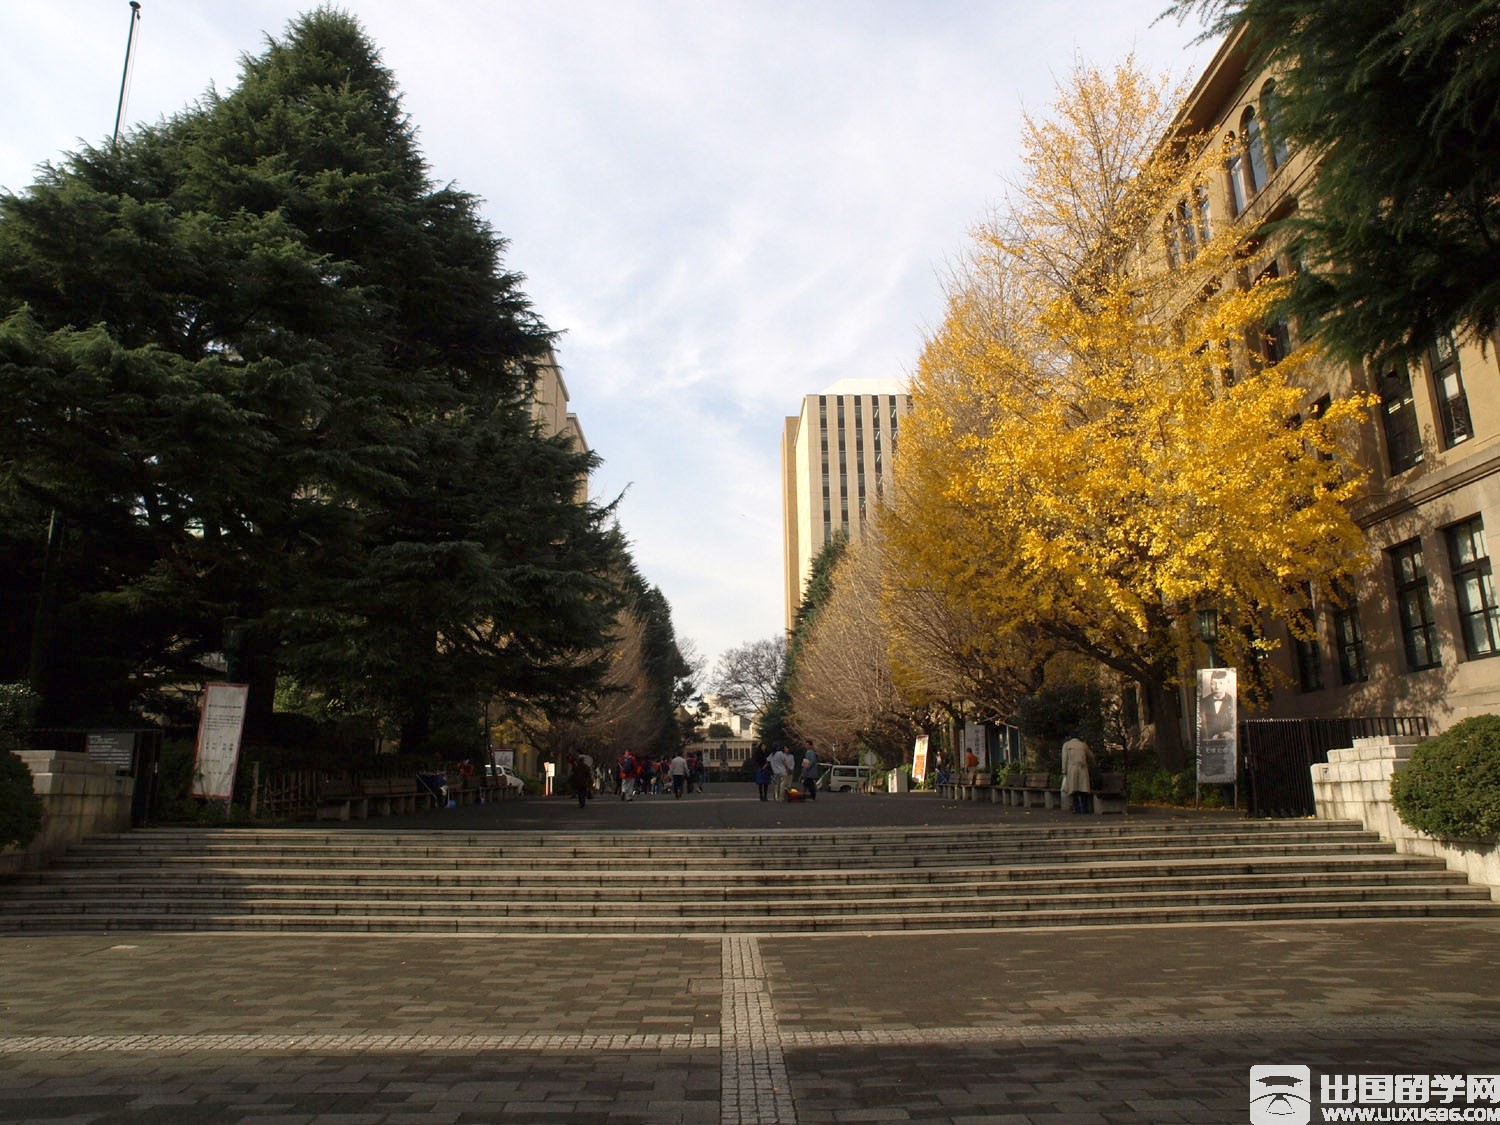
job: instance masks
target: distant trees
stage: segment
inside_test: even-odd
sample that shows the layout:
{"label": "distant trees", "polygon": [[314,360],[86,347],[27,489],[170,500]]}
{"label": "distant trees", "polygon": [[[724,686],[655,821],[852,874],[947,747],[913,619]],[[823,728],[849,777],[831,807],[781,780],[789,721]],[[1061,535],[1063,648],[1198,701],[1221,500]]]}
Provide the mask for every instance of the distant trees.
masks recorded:
{"label": "distant trees", "polygon": [[574,711],[564,716],[523,712],[531,739],[557,757],[570,753],[585,753],[598,757],[602,763],[616,761],[625,750],[657,756],[670,755],[683,744],[683,729],[677,718],[679,709],[695,694],[698,671],[690,645],[677,639],[667,603],[660,590],[645,583],[627,557],[622,560],[623,584],[632,597],[619,611],[611,633],[603,646],[605,671],[602,683],[581,699]]}
{"label": "distant trees", "polygon": [[1422,4],[1408,0],[1179,0],[1171,6],[1180,16],[1196,10],[1209,19],[1208,35],[1244,28],[1253,68],[1271,67],[1274,78],[1274,119],[1266,123],[1293,147],[1311,151],[1319,169],[1289,226],[1303,264],[1290,293],[1290,306],[1330,349],[1353,361],[1392,353],[1417,354],[1445,331],[1492,337],[1500,326],[1500,276],[1495,269],[1500,217],[1500,9],[1492,2]]}
{"label": "distant trees", "polygon": [[728,710],[754,718],[761,716],[774,699],[785,668],[786,642],[781,636],[751,641],[727,650],[720,656],[710,680],[709,689]]}
{"label": "distant trees", "polygon": [[832,569],[828,597],[798,636],[795,675],[789,685],[790,708],[789,723],[801,739],[825,750],[853,751],[856,747],[874,751],[890,764],[898,763],[919,729],[911,708],[898,690],[892,670],[892,638],[882,607],[882,592],[886,579],[883,541],[875,525],[868,525],[861,543],[848,545]]}
{"label": "distant trees", "polygon": [[431,179],[390,73],[352,17],[320,8],[243,63],[240,83],[106,149],[83,149],[19,194],[0,195],[0,469],[0,564],[6,575],[0,680],[27,673],[42,693],[44,719],[74,722],[182,707],[175,688],[203,679],[205,656],[228,650],[251,685],[252,721],[266,719],[279,675],[335,708],[389,725],[409,748],[475,729],[481,699],[561,715],[598,683],[608,664],[602,642],[624,600],[604,510],[576,499],[591,456],[536,431],[526,403],[551,335],[501,261],[504,243],[479,215],[475,198]]}

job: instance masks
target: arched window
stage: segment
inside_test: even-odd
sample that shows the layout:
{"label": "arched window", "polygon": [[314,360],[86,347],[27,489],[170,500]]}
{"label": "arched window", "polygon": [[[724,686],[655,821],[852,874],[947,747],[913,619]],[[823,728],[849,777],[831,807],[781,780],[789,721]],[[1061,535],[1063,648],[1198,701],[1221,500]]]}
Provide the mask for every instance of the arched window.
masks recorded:
{"label": "arched window", "polygon": [[1197,242],[1195,234],[1194,218],[1187,202],[1180,200],[1177,206],[1177,225],[1180,233],[1182,254],[1185,262],[1193,261],[1197,255]]}
{"label": "arched window", "polygon": [[1244,153],[1235,134],[1231,132],[1226,135],[1224,144],[1225,154],[1225,168],[1228,176],[1233,213],[1236,217],[1243,213],[1248,202],[1244,181]]}
{"label": "arched window", "polygon": [[1176,223],[1170,215],[1165,221],[1163,228],[1163,239],[1169,269],[1177,269],[1180,259],[1180,251],[1178,241]]}
{"label": "arched window", "polygon": [[1246,184],[1247,195],[1252,196],[1259,192],[1265,185],[1268,179],[1268,171],[1265,148],[1259,121],[1253,107],[1247,107],[1241,119],[1241,129],[1248,158]]}
{"label": "arched window", "polygon": [[1201,243],[1205,244],[1212,238],[1212,225],[1210,204],[1207,189],[1203,184],[1196,184],[1193,189],[1194,206],[1196,211],[1199,239]]}
{"label": "arched window", "polygon": [[1280,115],[1279,94],[1274,80],[1269,80],[1263,85],[1260,96],[1261,114],[1263,121],[1263,128],[1269,139],[1270,157],[1274,167],[1280,167],[1286,163],[1290,157],[1290,147]]}

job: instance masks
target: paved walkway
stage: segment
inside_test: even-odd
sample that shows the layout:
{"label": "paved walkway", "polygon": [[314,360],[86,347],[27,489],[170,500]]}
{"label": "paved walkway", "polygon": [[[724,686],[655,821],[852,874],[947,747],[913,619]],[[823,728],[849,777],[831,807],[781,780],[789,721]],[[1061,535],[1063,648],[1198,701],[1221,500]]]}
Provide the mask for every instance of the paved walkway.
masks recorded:
{"label": "paved walkway", "polygon": [[[0,1122],[641,1123],[912,1121],[960,1123],[1247,1122],[1249,1066],[1296,1063],[1329,1072],[1500,1073],[1500,923],[1464,921],[1004,932],[697,938],[634,945],[609,939],[132,935],[55,938],[0,937]],[[451,812],[447,827],[626,825],[657,828],[809,813],[836,823],[946,823],[981,816],[1022,817],[1021,811],[914,799],[824,795],[815,807],[767,808],[726,786],[699,796],[590,806],[537,800]],[[400,818],[358,826],[417,827]]]}

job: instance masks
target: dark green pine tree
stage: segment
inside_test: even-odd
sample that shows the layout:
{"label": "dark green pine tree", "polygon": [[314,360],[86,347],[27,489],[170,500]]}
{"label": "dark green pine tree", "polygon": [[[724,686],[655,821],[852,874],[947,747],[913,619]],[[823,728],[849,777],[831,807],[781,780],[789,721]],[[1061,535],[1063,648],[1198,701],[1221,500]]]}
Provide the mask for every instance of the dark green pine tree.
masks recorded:
{"label": "dark green pine tree", "polygon": [[1500,326],[1500,118],[1500,5],[1491,0],[1416,3],[1411,0],[1176,0],[1171,11],[1204,13],[1212,35],[1244,26],[1254,66],[1276,65],[1276,105],[1269,126],[1316,155],[1320,167],[1309,197],[1288,224],[1304,263],[1293,288],[1292,307],[1339,354],[1348,359],[1419,353],[1441,332],[1457,329],[1487,338]]}
{"label": "dark green pine tree", "polygon": [[791,705],[791,685],[795,678],[797,655],[817,615],[833,594],[833,571],[847,551],[849,541],[846,531],[838,530],[834,534],[813,559],[803,600],[796,613],[793,628],[788,640],[781,676],[772,699],[761,716],[758,730],[762,741],[769,745],[777,743],[796,744],[798,739],[788,723]]}
{"label": "dark green pine tree", "polygon": [[694,695],[693,670],[684,658],[678,644],[669,603],[659,588],[640,581],[637,586],[635,608],[644,624],[643,655],[655,721],[654,736],[645,748],[648,753],[659,756],[675,753],[683,744],[683,731],[676,717],[678,708]]}
{"label": "dark green pine tree", "polygon": [[[300,18],[243,67],[240,83],[108,152],[85,150],[19,197],[0,198],[0,394],[23,424],[6,439],[4,504],[28,519],[33,533],[12,549],[38,589],[49,571],[60,612],[122,634],[115,676],[138,691],[144,678],[178,679],[196,655],[222,647],[226,620],[234,623],[254,708],[267,711],[278,672],[293,671],[301,688],[390,721],[413,746],[464,722],[476,733],[479,700],[493,696],[558,710],[593,680],[595,652],[616,606],[604,512],[577,499],[591,456],[536,433],[526,402],[551,337],[500,260],[504,244],[479,216],[472,196],[431,183],[389,71],[352,17],[324,8]],[[75,673],[66,645],[50,644],[51,692]],[[62,511],[67,535],[46,538],[43,516]]]}

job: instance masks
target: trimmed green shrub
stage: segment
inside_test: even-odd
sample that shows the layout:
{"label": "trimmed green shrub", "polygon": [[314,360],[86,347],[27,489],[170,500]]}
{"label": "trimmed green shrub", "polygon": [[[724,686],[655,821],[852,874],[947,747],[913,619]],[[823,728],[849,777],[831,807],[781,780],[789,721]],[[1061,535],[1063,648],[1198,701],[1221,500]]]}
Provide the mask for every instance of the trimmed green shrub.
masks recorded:
{"label": "trimmed green shrub", "polygon": [[1410,827],[1441,839],[1487,842],[1500,840],[1500,716],[1485,715],[1467,719],[1416,748],[1407,766],[1396,773],[1391,782],[1392,801],[1402,821]]}
{"label": "trimmed green shrub", "polygon": [[13,844],[23,848],[29,845],[40,831],[43,818],[43,805],[35,790],[32,772],[13,751],[21,746],[22,735],[31,725],[38,701],[34,692],[24,683],[0,684],[0,847]]}
{"label": "trimmed green shrub", "polygon": [[1171,772],[1159,769],[1147,769],[1130,773],[1127,778],[1128,800],[1130,804],[1190,807],[1194,802],[1195,779],[1193,774],[1186,772]]}

